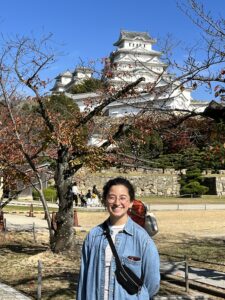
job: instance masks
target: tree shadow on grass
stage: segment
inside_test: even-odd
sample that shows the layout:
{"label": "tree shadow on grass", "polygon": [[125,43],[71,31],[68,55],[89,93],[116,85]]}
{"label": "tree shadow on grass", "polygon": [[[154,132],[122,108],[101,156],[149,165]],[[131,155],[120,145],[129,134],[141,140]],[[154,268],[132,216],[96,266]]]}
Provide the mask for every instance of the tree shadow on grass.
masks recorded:
{"label": "tree shadow on grass", "polygon": [[[160,246],[160,255],[167,256],[167,260],[172,260],[176,261],[176,257],[179,261],[179,258],[184,259],[184,256],[187,256],[187,258],[192,260],[192,263],[197,262],[217,264],[219,263],[225,266],[225,244],[223,238],[213,237],[196,237],[186,234],[181,234],[183,235],[175,238],[177,239],[173,241],[172,239],[166,243],[159,244]],[[219,269],[223,268],[223,266],[218,266]]]}
{"label": "tree shadow on grass", "polygon": [[[45,298],[46,299],[56,299],[60,297],[64,297],[60,299],[64,299],[65,296],[66,298],[65,299],[74,299],[77,287],[78,280],[79,274],[76,272],[63,271],[65,272],[63,272],[59,274],[54,274],[44,275],[43,273],[42,282],[43,280],[42,294]],[[24,291],[20,288],[21,284],[23,286],[27,286],[34,283],[36,288],[37,277],[35,276],[31,276],[31,277],[18,280],[13,284],[11,285],[15,288],[20,289],[24,294]],[[52,280],[54,280],[59,282],[59,286],[55,285],[53,286],[51,290],[48,286],[48,288],[45,287],[48,280],[54,281]],[[27,295],[33,297],[35,300],[37,293],[38,292],[34,289],[28,293],[26,293]],[[66,283],[67,287],[63,287],[62,281]]]}
{"label": "tree shadow on grass", "polygon": [[52,299],[56,299],[61,296],[62,297],[64,297],[60,299],[62,299],[67,296],[70,297],[67,299],[75,299],[75,296],[77,288],[79,275],[78,273],[72,274],[73,275],[72,277],[70,272],[65,272],[62,275],[66,276],[69,283],[69,287],[63,288],[56,288],[52,291],[45,291],[45,294],[48,295],[46,299],[50,300]]}
{"label": "tree shadow on grass", "polygon": [[50,248],[46,246],[34,245],[30,245],[12,244],[8,244],[6,245],[1,245],[0,248],[0,253],[4,253],[9,252],[23,254],[29,255],[33,255],[38,254],[45,251],[49,249]]}

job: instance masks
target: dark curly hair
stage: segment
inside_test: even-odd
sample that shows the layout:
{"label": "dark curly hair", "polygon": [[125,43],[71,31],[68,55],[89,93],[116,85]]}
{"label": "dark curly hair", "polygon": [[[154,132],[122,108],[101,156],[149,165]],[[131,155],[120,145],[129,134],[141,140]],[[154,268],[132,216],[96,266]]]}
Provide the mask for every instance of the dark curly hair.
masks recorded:
{"label": "dark curly hair", "polygon": [[106,183],[103,188],[102,201],[102,202],[105,206],[106,202],[106,199],[108,194],[111,187],[115,185],[121,185],[125,186],[128,190],[128,191],[130,198],[131,203],[135,198],[135,191],[133,186],[130,182],[130,181],[125,178],[121,177],[117,177],[113,179],[111,179],[107,182]]}

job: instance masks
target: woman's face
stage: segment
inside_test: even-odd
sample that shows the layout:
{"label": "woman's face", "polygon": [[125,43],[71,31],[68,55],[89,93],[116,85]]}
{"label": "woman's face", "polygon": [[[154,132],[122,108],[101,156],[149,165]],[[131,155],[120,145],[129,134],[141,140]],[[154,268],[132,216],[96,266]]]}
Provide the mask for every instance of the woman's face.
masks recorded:
{"label": "woman's face", "polygon": [[128,215],[127,214],[128,209],[132,207],[133,202],[131,201],[127,187],[123,185],[113,185],[110,189],[107,195],[106,200],[106,206],[110,215],[110,218],[111,224],[116,225],[121,225],[126,223]]}

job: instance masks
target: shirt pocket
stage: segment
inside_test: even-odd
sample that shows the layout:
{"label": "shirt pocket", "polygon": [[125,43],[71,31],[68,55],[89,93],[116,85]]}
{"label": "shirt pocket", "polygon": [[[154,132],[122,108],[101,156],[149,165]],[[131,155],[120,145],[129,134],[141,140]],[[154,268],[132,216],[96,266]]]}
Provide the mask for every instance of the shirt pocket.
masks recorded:
{"label": "shirt pocket", "polygon": [[140,260],[134,260],[127,257],[125,257],[123,256],[121,260],[123,264],[124,264],[129,268],[139,277],[141,277],[142,261],[140,257]]}

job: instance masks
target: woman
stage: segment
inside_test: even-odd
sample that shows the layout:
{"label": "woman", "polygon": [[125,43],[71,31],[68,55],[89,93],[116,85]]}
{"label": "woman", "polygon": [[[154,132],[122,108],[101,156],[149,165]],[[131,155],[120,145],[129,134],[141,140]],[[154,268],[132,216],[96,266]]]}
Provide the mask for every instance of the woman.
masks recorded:
{"label": "woman", "polygon": [[134,189],[131,183],[126,178],[118,177],[108,181],[103,188],[102,200],[109,213],[109,217],[107,223],[119,257],[121,261],[135,273],[139,278],[144,277],[144,283],[140,291],[136,295],[131,295],[119,284],[115,275],[116,265],[115,260],[110,247],[106,238],[103,223],[92,229],[85,239],[82,250],[82,256],[80,274],[78,289],[77,300],[119,300],[132,299],[147,300],[157,293],[160,281],[159,264],[159,256],[155,244],[144,229],[130,219],[127,212],[132,206],[135,195]]}

